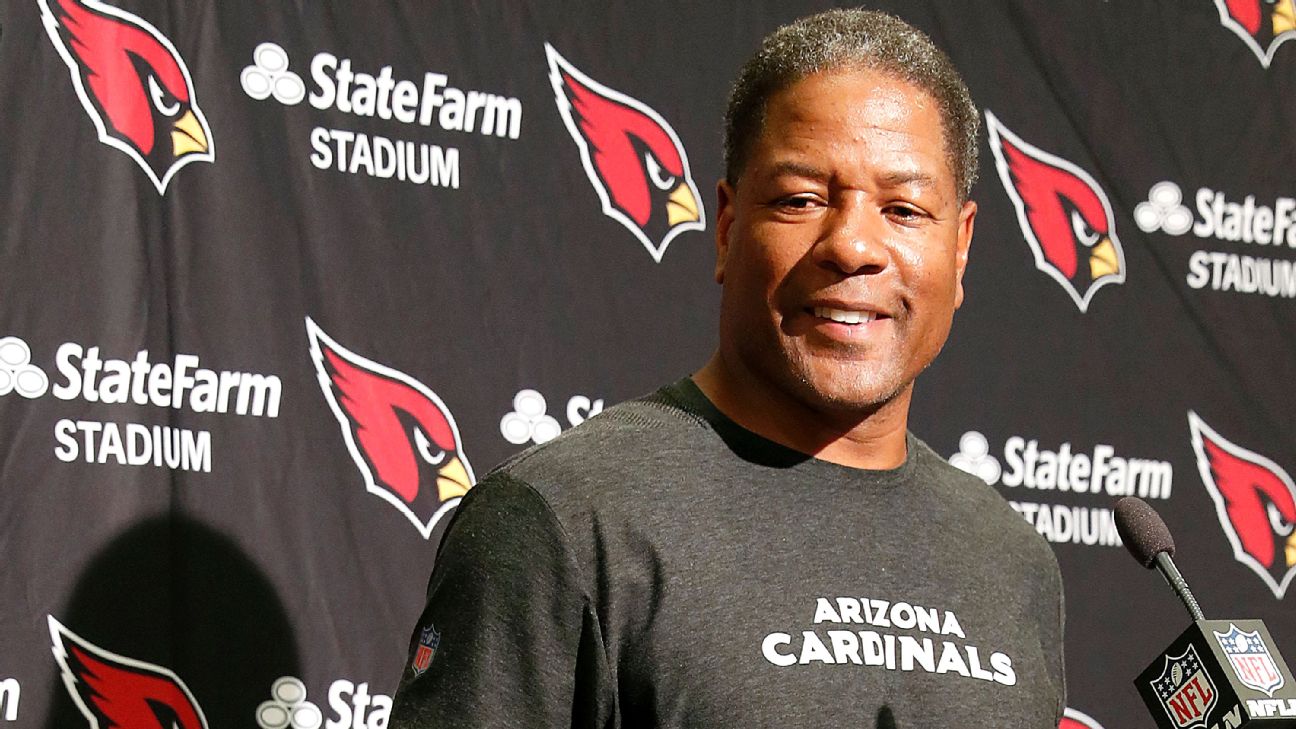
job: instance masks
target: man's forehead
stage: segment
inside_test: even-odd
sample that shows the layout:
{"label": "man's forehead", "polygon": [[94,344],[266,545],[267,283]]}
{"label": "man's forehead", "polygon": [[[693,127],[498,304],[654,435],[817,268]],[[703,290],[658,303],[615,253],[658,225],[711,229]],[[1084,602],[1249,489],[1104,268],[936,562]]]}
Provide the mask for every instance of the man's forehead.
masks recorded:
{"label": "man's forehead", "polygon": [[870,69],[849,67],[818,72],[794,82],[769,98],[759,135],[751,150],[746,172],[765,178],[783,175],[816,178],[833,176],[836,167],[854,157],[868,157],[868,172],[885,185],[913,184],[936,187],[954,183],[952,166],[937,104],[929,93],[902,79]]}
{"label": "man's forehead", "polygon": [[806,113],[806,101],[809,97],[828,96],[828,104],[818,103],[815,108],[821,113],[828,111],[847,117],[865,118],[876,124],[899,123],[916,114],[924,116],[929,113],[939,124],[939,114],[936,102],[928,91],[898,76],[862,67],[840,67],[813,73],[789,84],[771,96],[767,103],[766,113],[767,121],[772,114],[784,114],[795,118]]}

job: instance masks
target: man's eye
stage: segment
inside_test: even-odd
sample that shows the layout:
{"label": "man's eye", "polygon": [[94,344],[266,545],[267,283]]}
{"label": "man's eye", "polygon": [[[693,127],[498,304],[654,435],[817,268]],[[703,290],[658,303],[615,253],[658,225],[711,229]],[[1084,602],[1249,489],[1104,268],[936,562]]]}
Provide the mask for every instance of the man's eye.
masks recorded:
{"label": "man's eye", "polygon": [[886,209],[886,213],[894,218],[907,221],[911,220],[915,220],[922,217],[922,213],[918,210],[912,207],[896,205],[897,206],[890,206]]}
{"label": "man's eye", "polygon": [[815,202],[812,198],[806,197],[791,197],[778,200],[778,206],[785,209],[798,210],[802,210],[811,208]]}

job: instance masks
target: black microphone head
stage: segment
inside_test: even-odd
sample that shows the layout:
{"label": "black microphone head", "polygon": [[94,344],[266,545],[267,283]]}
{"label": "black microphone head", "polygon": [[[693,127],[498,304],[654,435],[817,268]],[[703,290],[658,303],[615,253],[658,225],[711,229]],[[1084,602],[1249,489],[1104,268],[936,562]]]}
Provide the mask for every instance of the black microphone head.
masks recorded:
{"label": "black microphone head", "polygon": [[1145,567],[1152,568],[1156,557],[1160,552],[1165,552],[1173,556],[1175,548],[1173,539],[1166,524],[1151,506],[1138,497],[1129,496],[1121,499],[1115,504],[1115,522],[1118,533],[1126,547],[1136,560]]}

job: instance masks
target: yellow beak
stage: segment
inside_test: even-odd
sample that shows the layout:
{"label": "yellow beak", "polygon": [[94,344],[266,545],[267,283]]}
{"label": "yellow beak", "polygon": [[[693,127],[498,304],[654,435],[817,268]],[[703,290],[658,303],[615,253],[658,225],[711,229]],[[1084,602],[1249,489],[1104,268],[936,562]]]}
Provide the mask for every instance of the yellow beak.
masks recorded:
{"label": "yellow beak", "polygon": [[1296,531],[1294,531],[1288,538],[1285,545],[1285,555],[1286,563],[1288,567],[1296,566]]}
{"label": "yellow beak", "polygon": [[209,143],[203,128],[193,110],[189,109],[182,117],[175,122],[171,135],[174,155],[178,158],[186,154],[205,152],[209,149]]}
{"label": "yellow beak", "polygon": [[1114,274],[1120,272],[1120,264],[1119,257],[1115,248],[1109,237],[1103,237],[1092,249],[1090,255],[1090,266],[1092,279],[1096,280],[1103,276]]}
{"label": "yellow beak", "polygon": [[1292,0],[1279,0],[1274,7],[1272,16],[1273,34],[1275,37],[1285,32],[1296,30],[1296,7],[1294,7]]}
{"label": "yellow beak", "polygon": [[692,222],[700,219],[698,202],[692,192],[687,182],[682,182],[669,196],[667,207],[669,225],[673,226],[685,222]]}
{"label": "yellow beak", "polygon": [[458,456],[455,456],[441,468],[437,476],[437,485],[439,499],[444,502],[450,499],[463,496],[473,486],[463,463]]}

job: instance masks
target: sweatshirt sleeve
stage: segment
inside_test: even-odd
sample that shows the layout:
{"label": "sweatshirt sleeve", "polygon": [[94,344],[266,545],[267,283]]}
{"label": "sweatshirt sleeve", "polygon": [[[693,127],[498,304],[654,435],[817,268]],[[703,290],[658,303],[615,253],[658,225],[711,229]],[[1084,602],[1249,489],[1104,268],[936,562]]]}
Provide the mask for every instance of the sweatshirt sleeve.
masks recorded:
{"label": "sweatshirt sleeve", "polygon": [[429,584],[427,604],[412,636],[410,653],[394,703],[390,726],[394,729],[472,729],[479,727],[541,728],[606,726],[613,710],[612,691],[598,621],[564,532],[546,502],[527,485],[497,472],[472,489],[465,497],[445,534]]}
{"label": "sweatshirt sleeve", "polygon": [[1056,649],[1051,652],[1049,668],[1052,680],[1057,688],[1057,721],[1061,721],[1067,705],[1067,690],[1065,674],[1065,600],[1062,577],[1055,559],[1051,564],[1055,587],[1056,621],[1051,624],[1052,632],[1049,636],[1050,642]]}

